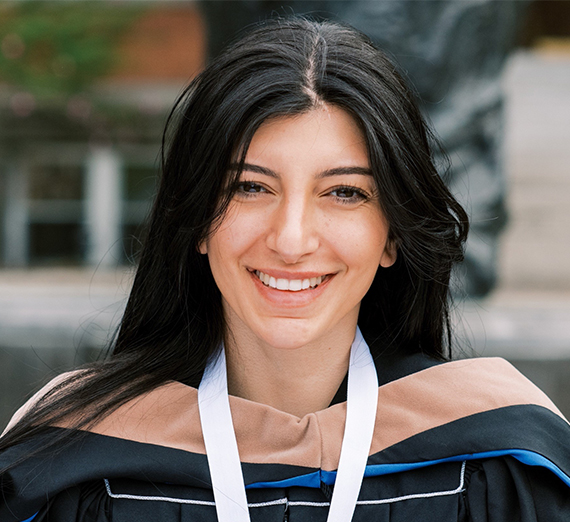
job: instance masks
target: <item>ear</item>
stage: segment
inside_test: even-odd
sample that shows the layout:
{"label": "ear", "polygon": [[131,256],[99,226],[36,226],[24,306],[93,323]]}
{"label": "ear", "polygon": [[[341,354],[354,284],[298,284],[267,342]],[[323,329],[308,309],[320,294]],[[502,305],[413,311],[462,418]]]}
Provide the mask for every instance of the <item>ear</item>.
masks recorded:
{"label": "ear", "polygon": [[201,254],[207,254],[207,243],[204,239],[199,245],[199,247],[198,249]]}
{"label": "ear", "polygon": [[396,241],[392,240],[393,239],[388,239],[386,243],[385,247],[380,260],[380,266],[384,268],[388,268],[394,264],[397,258],[397,246]]}

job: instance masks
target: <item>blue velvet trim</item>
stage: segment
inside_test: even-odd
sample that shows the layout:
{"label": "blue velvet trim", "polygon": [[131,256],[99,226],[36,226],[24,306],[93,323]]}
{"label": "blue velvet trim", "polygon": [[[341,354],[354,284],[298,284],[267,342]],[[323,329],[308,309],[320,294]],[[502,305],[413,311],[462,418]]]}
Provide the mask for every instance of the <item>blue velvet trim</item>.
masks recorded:
{"label": "blue velvet trim", "polygon": [[[511,449],[459,455],[437,460],[410,463],[367,465],[364,477],[373,477],[412,470],[447,462],[452,462],[510,456],[529,466],[539,466],[550,470],[570,488],[570,477],[557,466],[542,455],[528,450]],[[328,485],[333,485],[336,479],[336,471],[325,471],[321,470],[311,473],[279,481],[269,482],[258,482],[247,485],[245,489],[270,488],[283,488],[297,486],[319,488],[322,482]]]}

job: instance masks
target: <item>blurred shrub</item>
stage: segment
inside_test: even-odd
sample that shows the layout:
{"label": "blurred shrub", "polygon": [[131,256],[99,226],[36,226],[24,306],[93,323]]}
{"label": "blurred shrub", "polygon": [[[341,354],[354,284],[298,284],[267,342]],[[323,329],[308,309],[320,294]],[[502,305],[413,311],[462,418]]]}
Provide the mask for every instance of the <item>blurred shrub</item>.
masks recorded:
{"label": "blurred shrub", "polygon": [[118,58],[116,51],[118,41],[129,25],[140,15],[144,8],[140,3],[125,3],[94,1],[57,2],[36,0],[32,1],[4,2],[0,3],[0,81],[21,88],[37,98],[69,97],[86,90],[97,79],[107,74],[116,63]]}

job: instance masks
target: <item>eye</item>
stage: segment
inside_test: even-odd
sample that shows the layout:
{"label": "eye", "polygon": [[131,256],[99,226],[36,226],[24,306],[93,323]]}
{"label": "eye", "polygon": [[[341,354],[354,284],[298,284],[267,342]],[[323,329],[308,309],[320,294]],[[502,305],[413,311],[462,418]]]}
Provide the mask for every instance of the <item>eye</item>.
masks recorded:
{"label": "eye", "polygon": [[241,181],[237,183],[235,192],[239,195],[247,196],[254,195],[260,193],[267,192],[267,190],[261,185],[257,183],[250,181]]}
{"label": "eye", "polygon": [[340,186],[336,187],[329,191],[329,194],[342,203],[354,203],[367,200],[369,199],[369,196],[362,190],[356,187],[350,186]]}

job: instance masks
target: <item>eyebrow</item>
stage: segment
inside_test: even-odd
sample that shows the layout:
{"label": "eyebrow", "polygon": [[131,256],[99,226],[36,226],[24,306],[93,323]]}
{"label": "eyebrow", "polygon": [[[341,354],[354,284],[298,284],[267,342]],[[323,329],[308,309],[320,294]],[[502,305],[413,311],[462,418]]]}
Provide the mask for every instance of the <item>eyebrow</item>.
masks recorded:
{"label": "eyebrow", "polygon": [[[325,170],[321,172],[317,175],[317,179],[320,179],[340,175],[349,175],[354,174],[368,176],[372,176],[372,171],[368,168],[356,166],[348,166],[346,167],[337,167]],[[277,173],[270,169],[257,165],[245,163],[243,166],[243,170],[266,175],[273,178],[277,178],[279,177]],[[231,167],[237,169],[239,165],[235,164]]]}

